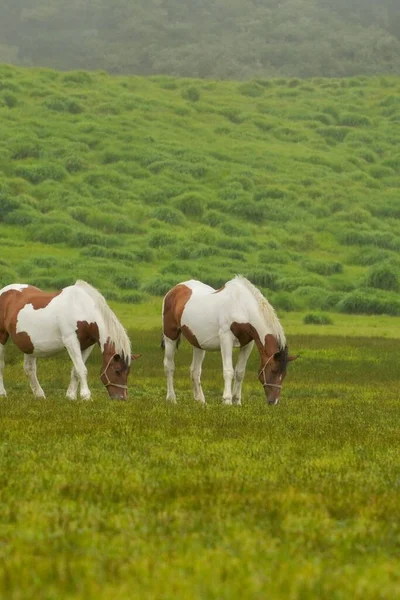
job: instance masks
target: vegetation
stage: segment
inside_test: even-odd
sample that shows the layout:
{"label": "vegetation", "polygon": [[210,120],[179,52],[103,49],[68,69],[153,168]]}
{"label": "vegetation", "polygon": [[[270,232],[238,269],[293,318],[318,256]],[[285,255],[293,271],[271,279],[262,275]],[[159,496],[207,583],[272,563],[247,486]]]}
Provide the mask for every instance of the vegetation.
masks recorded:
{"label": "vegetation", "polygon": [[130,331],[134,345],[143,354],[131,373],[129,403],[109,402],[98,378],[99,354],[90,357],[89,368],[94,402],[68,402],[64,398],[71,366],[67,356],[39,361],[39,377],[49,399],[34,401],[22,371],[22,358],[11,348],[5,379],[9,397],[0,401],[1,527],[0,597],[10,598],[128,599],[133,598],[238,598],[243,597],[281,599],[349,598],[368,600],[399,597],[398,540],[399,506],[397,473],[399,469],[398,426],[400,415],[397,366],[398,340],[305,336],[289,336],[290,347],[302,357],[291,366],[278,407],[266,406],[257,376],[257,356],[253,353],[244,384],[243,406],[239,409],[221,405],[222,372],[219,354],[207,354],[202,377],[208,405],[204,408],[193,402],[189,378],[190,350],[184,343],[177,356],[178,406],[167,405],[158,331]]}
{"label": "vegetation", "polygon": [[[176,76],[223,79],[245,79],[283,76],[296,78],[291,83],[293,89],[299,84],[299,77],[336,77],[367,74],[400,73],[400,20],[397,0],[293,0],[162,0],[112,0],[76,0],[72,3],[55,0],[3,0],[0,7],[0,61],[28,66],[44,66],[59,69],[103,69],[113,73],[142,75],[165,74]],[[80,103],[61,98],[49,98],[49,106],[72,113],[80,111]],[[202,97],[196,84],[181,90],[183,98],[196,102]],[[262,95],[260,88],[252,84],[244,84],[241,92],[256,99]],[[351,111],[341,116],[342,125],[356,122]],[[174,89],[175,82],[167,82],[168,90]],[[80,83],[85,83],[85,75],[79,75]],[[11,95],[6,102],[14,102]]]}
{"label": "vegetation", "polygon": [[254,80],[245,84],[236,82],[211,82],[164,77],[118,77],[82,71],[63,73],[45,69],[26,69],[0,66],[0,286],[19,280],[50,289],[62,287],[82,277],[101,289],[109,300],[133,303],[147,302],[151,295],[162,296],[174,283],[195,277],[217,287],[237,273],[248,276],[262,290],[279,311],[341,311],[353,313],[400,315],[399,285],[400,217],[398,198],[400,179],[400,103],[400,80],[396,77],[297,80],[289,79]]}

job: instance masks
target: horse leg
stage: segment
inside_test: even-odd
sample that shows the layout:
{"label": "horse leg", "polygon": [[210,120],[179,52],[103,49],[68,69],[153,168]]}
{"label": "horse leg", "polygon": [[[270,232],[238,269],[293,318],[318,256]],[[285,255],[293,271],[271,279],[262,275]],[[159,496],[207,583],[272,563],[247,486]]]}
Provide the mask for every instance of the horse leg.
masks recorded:
{"label": "horse leg", "polygon": [[[71,372],[71,377],[69,386],[66,393],[66,397],[71,400],[76,400],[78,391],[79,381],[78,375],[73,365]],[[81,352],[83,362],[86,363],[86,362],[94,347],[94,344]]]}
{"label": "horse leg", "polygon": [[193,357],[190,369],[190,372],[193,388],[194,399],[202,403],[205,403],[205,399],[203,391],[201,385],[201,379],[202,363],[204,359],[205,355],[205,351],[196,347],[193,347]]}
{"label": "horse leg", "polygon": [[223,398],[223,402],[228,405],[232,405],[232,382],[234,374],[233,363],[232,359],[233,343],[233,339],[231,334],[220,335],[220,343],[223,367],[224,387]]}
{"label": "horse leg", "polygon": [[29,380],[31,389],[35,397],[40,398],[45,398],[45,394],[38,380],[37,376],[36,361],[36,357],[30,354],[24,354],[24,370]]}
{"label": "horse leg", "polygon": [[247,344],[247,345],[240,348],[237,362],[235,370],[235,376],[233,390],[233,402],[240,406],[241,400],[242,384],[245,373],[247,362],[252,350],[254,346],[254,342],[252,341]]}
{"label": "horse leg", "polygon": [[0,342],[0,396],[7,396],[6,391],[4,386],[3,377],[3,373],[5,365],[5,359],[4,361],[5,351],[5,342],[7,341],[8,335],[6,339],[4,342]]}
{"label": "horse leg", "polygon": [[84,400],[90,400],[91,396],[87,381],[87,371],[80,347],[77,337],[71,336],[67,338],[63,338],[64,345],[72,361],[75,372],[80,384],[80,397]]}
{"label": "horse leg", "polygon": [[169,338],[164,335],[165,352],[164,357],[164,371],[167,378],[167,394],[166,399],[172,402],[176,403],[176,397],[174,389],[174,385],[173,380],[175,367],[174,358],[175,353],[177,345],[177,340],[173,340]]}

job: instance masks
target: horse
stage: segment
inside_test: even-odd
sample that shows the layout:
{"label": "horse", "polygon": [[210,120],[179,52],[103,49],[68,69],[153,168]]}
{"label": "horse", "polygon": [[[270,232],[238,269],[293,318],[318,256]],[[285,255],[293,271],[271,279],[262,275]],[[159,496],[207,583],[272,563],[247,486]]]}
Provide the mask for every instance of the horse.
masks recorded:
{"label": "horse", "polygon": [[[245,277],[238,275],[217,290],[197,280],[190,280],[178,284],[168,291],[163,300],[162,312],[163,318],[163,329],[161,346],[164,350],[164,369],[167,380],[167,401],[176,402],[173,380],[175,366],[174,357],[182,333],[193,347],[193,357],[190,369],[194,399],[205,404],[205,399],[201,384],[201,370],[206,351],[221,350],[224,382],[223,403],[241,405],[242,384],[248,359],[254,346],[258,349],[260,360],[258,378],[264,389],[267,402],[273,405],[278,403],[283,381],[286,375],[288,363],[295,360],[298,356],[289,356],[285,335],[275,311],[259,290]],[[236,366],[234,370],[232,355],[234,346],[240,348]],[[234,384],[232,393],[232,382],[234,378]]]}
{"label": "horse", "polygon": [[0,289],[0,396],[6,396],[3,378],[5,345],[9,337],[24,354],[24,370],[30,382],[30,386],[35,397],[46,398],[36,373],[36,358],[50,356],[66,348],[73,365],[69,386],[66,393],[67,399],[76,400],[79,386],[82,400],[90,400],[91,394],[87,381],[87,369],[85,364],[96,343],[99,344],[102,355],[102,363],[100,379],[106,388],[111,399],[125,400],[127,396],[127,381],[132,361],[141,355],[131,355],[131,345],[127,333],[99,291],[83,280],[77,280],[75,284],[64,288],[57,292],[46,292],[27,284],[12,284]]}

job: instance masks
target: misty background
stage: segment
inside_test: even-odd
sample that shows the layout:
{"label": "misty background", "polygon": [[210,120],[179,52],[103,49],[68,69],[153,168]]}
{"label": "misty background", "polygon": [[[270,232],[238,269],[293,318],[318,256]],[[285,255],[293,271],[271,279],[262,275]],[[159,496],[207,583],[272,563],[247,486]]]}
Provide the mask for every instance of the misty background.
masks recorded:
{"label": "misty background", "polygon": [[111,73],[147,75],[156,74],[223,79],[245,79],[257,77],[291,76],[303,77],[318,76],[334,77],[383,73],[400,73],[400,19],[399,0],[263,0],[68,0],[2,0],[0,7],[0,62],[28,66],[43,66],[62,70],[81,69],[102,69]]}

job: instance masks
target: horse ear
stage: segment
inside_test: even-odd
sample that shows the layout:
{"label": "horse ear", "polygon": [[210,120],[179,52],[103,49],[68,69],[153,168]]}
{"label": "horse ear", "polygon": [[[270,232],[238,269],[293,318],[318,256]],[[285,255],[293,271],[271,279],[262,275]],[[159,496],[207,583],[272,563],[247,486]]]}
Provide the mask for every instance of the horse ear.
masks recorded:
{"label": "horse ear", "polygon": [[141,354],[133,354],[132,353],[131,358],[132,361],[137,359],[141,357]]}
{"label": "horse ear", "polygon": [[299,355],[294,355],[296,356],[289,356],[288,358],[288,362],[296,360],[298,357],[299,359]]}

